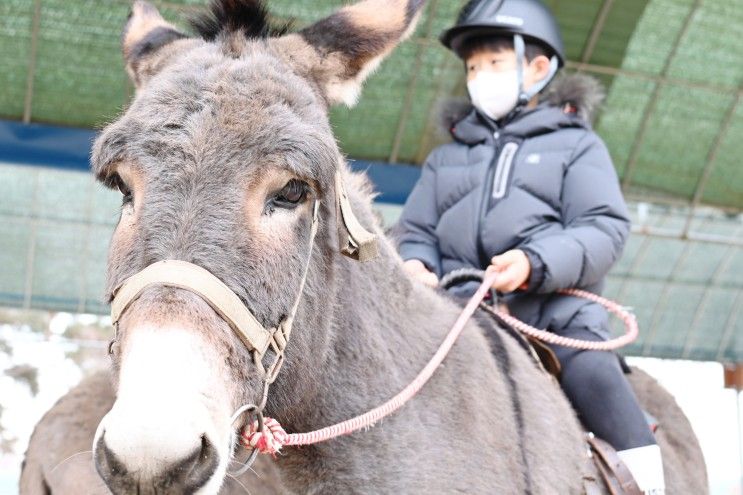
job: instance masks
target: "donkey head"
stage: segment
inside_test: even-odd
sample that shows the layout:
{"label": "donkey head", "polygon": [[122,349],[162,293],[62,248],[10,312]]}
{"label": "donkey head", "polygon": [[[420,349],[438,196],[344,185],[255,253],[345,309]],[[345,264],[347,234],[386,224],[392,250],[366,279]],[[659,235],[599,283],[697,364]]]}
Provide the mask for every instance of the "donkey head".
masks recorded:
{"label": "donkey head", "polygon": [[[202,37],[188,37],[163,19],[153,6],[137,1],[122,37],[126,67],[138,91],[126,114],[105,129],[95,143],[92,161],[95,174],[107,186],[119,189],[123,196],[122,212],[109,252],[107,292],[109,299],[126,279],[160,260],[183,260],[208,270],[234,292],[265,328],[275,328],[291,311],[300,291],[302,275],[309,258],[309,270],[281,380],[310,375],[314,361],[329,345],[324,331],[330,325],[326,289],[332,280],[339,239],[336,230],[336,172],[346,170],[329,126],[327,111],[331,104],[355,102],[365,77],[395,45],[412,31],[422,6],[423,0],[367,0],[348,7],[294,34],[285,34],[269,29],[263,6],[252,0],[214,0],[209,14],[194,24]],[[233,426],[228,418],[242,403],[259,403],[263,384],[248,348],[205,300],[190,291],[158,284],[141,291],[122,316],[110,350],[118,399],[99,426],[94,446],[97,469],[113,493],[217,493],[233,452]],[[319,228],[314,249],[309,249],[314,205],[319,205]],[[295,393],[300,394],[303,381],[297,379]]]}

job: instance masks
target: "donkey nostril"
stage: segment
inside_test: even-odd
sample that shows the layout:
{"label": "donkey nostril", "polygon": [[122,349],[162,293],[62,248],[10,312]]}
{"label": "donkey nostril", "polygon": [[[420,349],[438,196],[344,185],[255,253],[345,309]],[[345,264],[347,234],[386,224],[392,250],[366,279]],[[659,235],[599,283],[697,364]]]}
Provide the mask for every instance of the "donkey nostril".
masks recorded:
{"label": "donkey nostril", "polygon": [[200,446],[196,448],[193,452],[182,460],[171,466],[167,471],[163,473],[161,482],[164,486],[177,487],[183,491],[189,493],[195,491],[204,486],[215,472],[219,464],[219,457],[216,449],[204,434],[201,438]]}
{"label": "donkey nostril", "polygon": [[[215,473],[219,464],[219,454],[205,434],[200,436],[200,442],[193,452],[176,463],[170,464],[167,468],[151,478],[148,484],[160,491],[179,493],[193,493],[205,485]],[[139,485],[142,481],[141,474],[130,473],[124,464],[108,446],[105,441],[105,431],[99,439],[95,446],[95,468],[113,494],[138,493]]]}
{"label": "donkey nostril", "polygon": [[129,493],[134,487],[132,482],[129,478],[127,469],[121,461],[105,443],[105,430],[95,445],[94,463],[97,471],[106,484],[114,494],[123,493]]}

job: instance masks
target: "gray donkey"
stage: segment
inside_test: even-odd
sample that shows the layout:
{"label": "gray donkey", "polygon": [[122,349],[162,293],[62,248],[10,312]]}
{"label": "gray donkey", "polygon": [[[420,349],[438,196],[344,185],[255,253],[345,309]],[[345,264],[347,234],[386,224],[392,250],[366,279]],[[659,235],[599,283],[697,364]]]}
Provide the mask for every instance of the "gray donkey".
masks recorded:
{"label": "gray donkey", "polygon": [[[160,260],[183,260],[205,268],[226,284],[265,328],[276,327],[299,304],[283,367],[269,390],[265,412],[291,432],[308,432],[360,414],[385,401],[409,383],[432,355],[461,310],[455,303],[405,277],[393,245],[384,238],[373,214],[371,188],[363,176],[351,174],[338,149],[327,118],[330,105],[355,102],[364,79],[397,44],[412,32],[424,4],[423,0],[366,0],[348,7],[293,34],[277,32],[268,27],[266,10],[254,0],[223,0],[212,3],[211,15],[196,22],[201,38],[189,38],[168,24],[151,5],[137,1],[122,37],[127,69],[137,87],[137,96],[123,116],[105,129],[95,144],[92,160],[95,175],[107,185],[122,190],[122,214],[112,239],[108,265],[108,298],[124,280]],[[577,419],[556,384],[536,367],[516,341],[473,319],[435,376],[410,403],[369,430],[302,448],[287,447],[274,460],[262,462],[263,479],[247,481],[249,490],[306,493],[437,493],[568,494],[584,492],[584,482],[595,476]],[[113,373],[112,394],[100,376],[85,382],[43,419],[32,439],[21,481],[23,493],[58,493],[51,471],[65,458],[53,448],[55,435],[71,440],[65,448],[92,449],[97,474],[78,470],[74,481],[89,480],[88,491],[109,489],[112,493],[219,493],[229,468],[246,454],[235,447],[231,414],[243,404],[261,401],[262,382],[248,347],[202,298],[187,290],[158,286],[143,291],[122,317],[110,349]],[[664,425],[659,440],[668,464],[668,493],[705,493],[706,476],[699,448],[684,417]],[[379,236],[379,257],[364,264],[341,255],[339,245],[348,248],[342,226],[350,220],[335,209],[339,185],[344,185],[359,223]],[[668,396],[650,411],[662,420],[680,410]],[[60,413],[85,409],[92,397],[100,397],[93,414]],[[313,205],[318,205],[318,232],[312,248]],[[663,397],[654,381],[640,397]],[[309,259],[305,288],[300,282]]]}

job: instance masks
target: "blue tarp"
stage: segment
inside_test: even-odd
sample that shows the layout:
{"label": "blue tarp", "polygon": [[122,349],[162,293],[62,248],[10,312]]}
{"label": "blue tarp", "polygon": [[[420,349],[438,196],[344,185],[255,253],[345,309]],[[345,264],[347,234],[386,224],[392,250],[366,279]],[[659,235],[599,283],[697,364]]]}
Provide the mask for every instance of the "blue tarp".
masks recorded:
{"label": "blue tarp", "polygon": [[87,129],[80,129],[56,127],[37,124],[26,124],[0,120],[0,162],[7,162],[15,164],[42,166],[78,170],[89,170],[89,155],[95,132]]}
{"label": "blue tarp", "polygon": [[[93,130],[58,127],[38,124],[24,124],[17,122],[0,120],[0,162],[23,165],[40,166],[85,171],[89,170],[89,158],[91,146],[96,134]],[[351,159],[350,164],[355,171],[366,171],[380,194],[378,200],[386,203],[403,204],[418,178],[420,173],[419,167],[408,165],[383,163]]]}

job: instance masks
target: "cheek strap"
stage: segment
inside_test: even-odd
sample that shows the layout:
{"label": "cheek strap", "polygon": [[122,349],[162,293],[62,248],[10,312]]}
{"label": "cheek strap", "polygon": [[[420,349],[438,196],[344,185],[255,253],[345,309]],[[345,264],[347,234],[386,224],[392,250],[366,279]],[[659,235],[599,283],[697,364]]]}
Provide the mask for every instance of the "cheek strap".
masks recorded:
{"label": "cheek strap", "polygon": [[543,79],[536,82],[528,91],[524,87],[524,81],[523,66],[526,61],[525,44],[523,37],[519,34],[515,34],[513,39],[514,43],[514,49],[516,54],[517,74],[519,89],[519,107],[527,105],[531,99],[545,88],[552,80],[556,74],[559,68],[559,61],[556,56],[552,56],[550,60],[550,66],[549,71]]}
{"label": "cheek strap", "polygon": [[371,260],[377,257],[379,253],[377,235],[365,229],[353,212],[351,206],[341,175],[340,169],[335,175],[336,212],[338,227],[339,248],[342,254],[350,258],[363,262]]}

